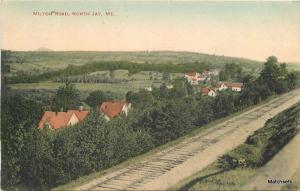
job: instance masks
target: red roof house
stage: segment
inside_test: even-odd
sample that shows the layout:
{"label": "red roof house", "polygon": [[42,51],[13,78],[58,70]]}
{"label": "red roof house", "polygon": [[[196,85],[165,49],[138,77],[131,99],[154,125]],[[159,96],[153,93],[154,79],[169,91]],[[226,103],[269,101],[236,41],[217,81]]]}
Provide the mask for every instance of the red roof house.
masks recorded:
{"label": "red roof house", "polygon": [[70,125],[74,125],[82,121],[86,118],[89,113],[89,111],[82,111],[74,110],[70,110],[67,112],[58,112],[46,111],[43,116],[39,123],[39,128],[43,129],[46,125],[47,126],[53,129],[58,129],[64,127],[66,127]]}
{"label": "red roof house", "polygon": [[201,94],[208,95],[214,97],[216,96],[216,92],[213,88],[203,87],[205,88],[201,88],[200,91]]}
{"label": "red roof house", "polygon": [[186,71],[185,76],[193,77],[196,77],[197,76],[197,72],[189,71],[191,72],[187,72]]}
{"label": "red roof house", "polygon": [[104,113],[106,119],[109,120],[116,117],[122,113],[125,113],[127,115],[129,110],[131,107],[131,103],[127,103],[122,101],[118,101],[114,102],[103,102],[100,107],[99,110]]}
{"label": "red roof house", "polygon": [[229,88],[234,88],[232,87],[238,88],[242,88],[243,84],[244,83],[238,83],[234,82],[236,83],[231,83],[228,82],[224,84]]}

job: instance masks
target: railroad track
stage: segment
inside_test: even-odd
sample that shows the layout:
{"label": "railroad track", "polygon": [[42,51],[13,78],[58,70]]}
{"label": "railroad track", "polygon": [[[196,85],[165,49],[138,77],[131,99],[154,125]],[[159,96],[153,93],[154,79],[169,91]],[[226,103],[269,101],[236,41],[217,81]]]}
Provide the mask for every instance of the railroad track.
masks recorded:
{"label": "railroad track", "polygon": [[265,121],[273,116],[269,112],[296,97],[298,98],[294,102],[300,101],[300,90],[297,89],[274,99],[264,104],[230,119],[194,136],[164,150],[154,154],[145,160],[108,174],[94,180],[80,187],[76,188],[76,190],[139,190],[145,186],[151,184],[151,182],[159,180],[163,176],[170,172],[177,167],[188,161],[195,156],[199,156],[204,151],[221,140],[231,135],[238,130],[247,130],[247,125],[251,122],[259,119]]}

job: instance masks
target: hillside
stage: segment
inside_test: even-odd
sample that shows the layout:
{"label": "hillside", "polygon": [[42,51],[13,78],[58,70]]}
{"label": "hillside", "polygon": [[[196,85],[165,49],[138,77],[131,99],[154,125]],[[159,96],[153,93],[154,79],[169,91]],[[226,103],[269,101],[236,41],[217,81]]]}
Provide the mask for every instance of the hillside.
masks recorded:
{"label": "hillside", "polygon": [[[180,64],[191,63],[195,62],[204,63],[208,64],[211,68],[220,68],[226,63],[234,62],[238,64],[242,64],[245,68],[254,69],[258,67],[262,63],[247,59],[213,55],[190,52],[161,51],[148,51],[126,52],[127,51],[119,52],[112,52],[80,51],[30,51],[26,52],[18,51],[11,51],[11,59],[10,63],[11,67],[11,72],[24,71],[30,71],[41,72],[61,69],[66,67],[71,64],[74,65],[83,65],[90,62],[103,61],[128,61],[136,63],[143,63],[166,64],[170,63],[175,64]],[[18,61],[19,59],[14,58],[23,58],[22,65]]]}
{"label": "hillside", "polygon": [[[286,110],[278,114],[274,117],[270,119],[265,123],[264,127],[256,131],[250,136],[248,137],[246,141],[235,149],[224,155],[217,161],[193,177],[189,180],[182,184],[180,190],[238,190],[250,181],[252,177],[262,169],[274,156],[299,133],[300,101],[298,103]],[[265,183],[265,180],[260,179],[260,181]],[[251,190],[252,189],[247,188],[246,190]],[[295,153],[289,153],[292,155]],[[265,188],[261,190],[266,190]]]}

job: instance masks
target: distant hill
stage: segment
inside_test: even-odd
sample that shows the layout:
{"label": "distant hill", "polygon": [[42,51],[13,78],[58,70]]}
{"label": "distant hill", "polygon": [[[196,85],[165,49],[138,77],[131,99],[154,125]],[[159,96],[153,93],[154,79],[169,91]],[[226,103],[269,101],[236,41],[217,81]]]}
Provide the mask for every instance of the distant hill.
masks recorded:
{"label": "distant hill", "polygon": [[36,51],[41,52],[54,51],[48,48],[42,47],[41,47],[35,50]]}
{"label": "distant hill", "polygon": [[12,55],[17,57],[22,56],[27,61],[21,66],[17,65],[12,67],[16,72],[19,70],[37,71],[42,72],[46,70],[48,71],[62,69],[70,65],[77,65],[77,66],[92,62],[105,61],[129,61],[138,64],[142,63],[157,64],[181,64],[198,62],[208,64],[211,69],[224,67],[225,63],[232,63],[241,64],[245,70],[251,71],[254,70],[258,70],[262,67],[262,63],[254,60],[243,58],[231,57],[193,52],[175,51],[52,51],[47,48],[40,48],[35,51],[13,51]]}

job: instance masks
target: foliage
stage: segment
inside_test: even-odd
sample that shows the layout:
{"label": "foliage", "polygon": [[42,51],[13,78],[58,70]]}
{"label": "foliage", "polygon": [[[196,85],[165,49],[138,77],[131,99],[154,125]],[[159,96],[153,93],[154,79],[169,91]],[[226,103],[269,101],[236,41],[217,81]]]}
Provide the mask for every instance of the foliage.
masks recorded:
{"label": "foliage", "polygon": [[96,91],[91,92],[86,99],[86,102],[90,107],[95,108],[102,104],[102,102],[110,100],[114,100],[112,99],[116,98],[116,94],[115,96],[112,92],[107,91],[109,92],[104,92],[100,90],[96,90]]}
{"label": "foliage", "polygon": [[225,66],[224,70],[220,71],[219,76],[219,80],[222,81],[226,81],[230,80],[235,81],[241,81],[243,75],[242,70],[242,66],[235,63],[226,63]]}
{"label": "foliage", "polygon": [[171,79],[170,73],[166,72],[163,72],[162,77],[163,80],[167,81]]}
{"label": "foliage", "polygon": [[154,99],[153,95],[149,91],[142,89],[139,92],[135,93],[131,91],[128,91],[126,95],[126,101],[133,104],[136,107],[146,107],[153,104],[154,100]]}
{"label": "foliage", "polygon": [[52,109],[56,111],[66,111],[70,109],[76,109],[80,104],[80,99],[78,90],[75,87],[75,85],[67,82],[64,86],[59,87],[56,93],[53,98],[52,103]]}
{"label": "foliage", "polygon": [[221,92],[216,96],[213,107],[214,109],[214,113],[216,118],[219,118],[224,117],[236,111],[236,109],[234,103],[235,97],[235,93],[229,90],[230,91],[225,91]]}
{"label": "foliage", "polygon": [[144,130],[139,128],[134,130],[127,125],[126,118],[121,117],[108,123],[105,120],[98,112],[92,112],[84,122],[74,126],[55,131],[48,129],[40,130],[35,127],[41,116],[39,116],[42,112],[40,107],[33,101],[27,100],[21,97],[9,97],[4,99],[2,104],[4,111],[2,114],[2,151],[2,188],[9,189],[15,189],[19,188],[31,190],[47,190],[51,187],[65,183],[71,180],[95,171],[110,167],[126,159],[134,156],[153,148],[152,137]]}
{"label": "foliage", "polygon": [[1,101],[1,151],[2,157],[1,161],[2,177],[1,182],[3,187],[12,187],[18,184],[22,181],[20,174],[22,173],[21,169],[24,161],[23,156],[23,152],[27,141],[29,136],[32,129],[32,124],[37,124],[38,121],[42,112],[42,106],[34,101],[26,99],[18,95],[10,96],[2,96]]}

